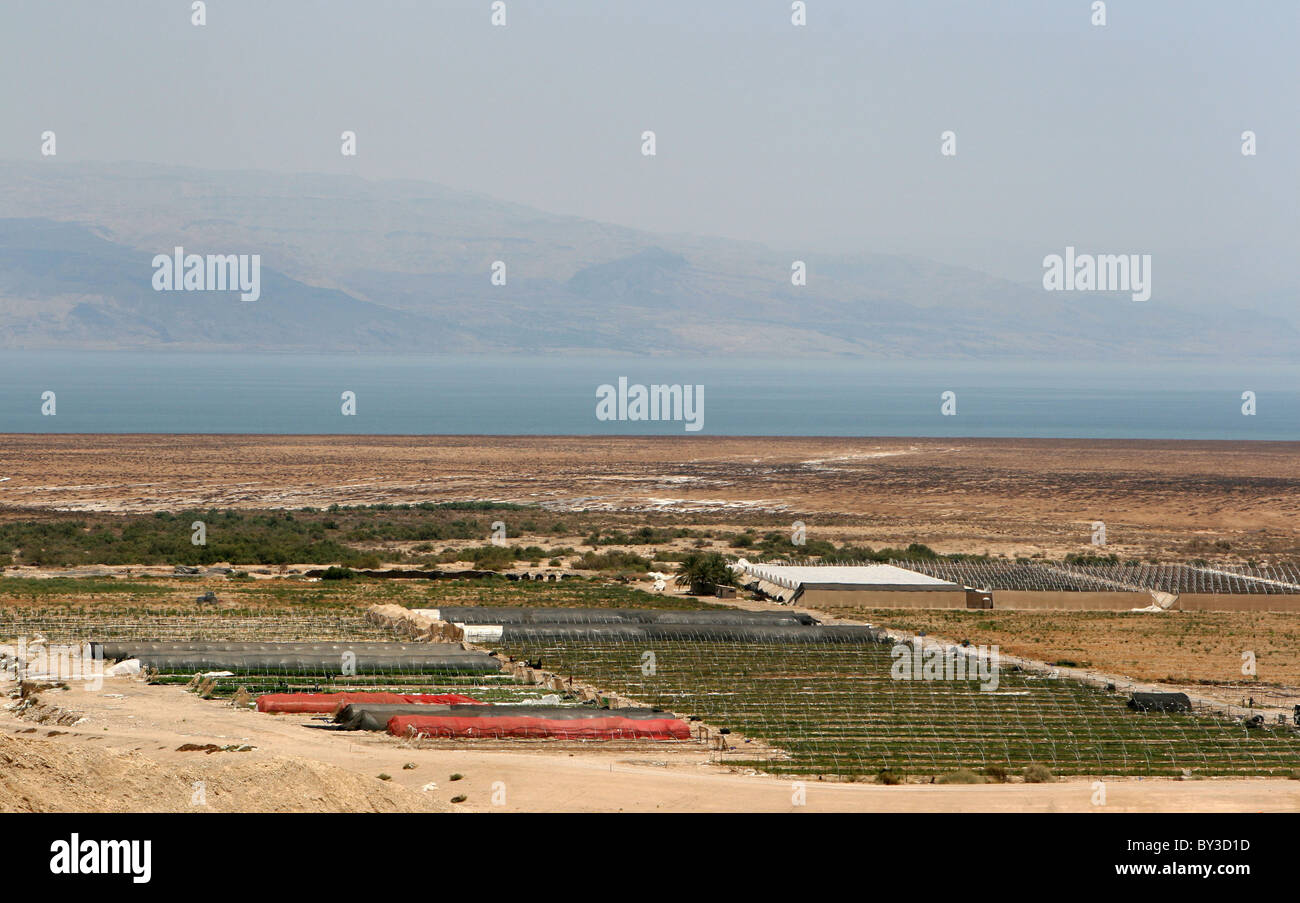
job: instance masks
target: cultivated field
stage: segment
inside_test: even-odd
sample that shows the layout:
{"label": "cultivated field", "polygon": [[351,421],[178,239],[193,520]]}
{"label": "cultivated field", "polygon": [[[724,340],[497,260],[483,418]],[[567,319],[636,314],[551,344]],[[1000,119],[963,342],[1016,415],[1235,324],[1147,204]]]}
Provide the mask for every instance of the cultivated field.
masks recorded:
{"label": "cultivated field", "polygon": [[[0,578],[0,643],[39,637],[55,643],[122,640],[269,641],[398,641],[407,639],[366,619],[366,609],[372,604],[398,604],[410,607],[437,607],[441,605],[516,605],[534,607],[703,608],[709,603],[687,596],[657,596],[606,580],[573,578],[561,583],[514,582],[498,576],[472,580],[422,581],[359,578],[312,582],[293,578],[236,582],[224,579],[157,577],[152,579],[70,578]],[[343,677],[336,673],[282,673],[278,671],[215,679],[203,692],[208,696],[229,697],[242,688],[253,694],[293,690],[390,689],[403,692],[464,692],[486,701],[507,702],[540,696],[544,691],[514,686],[506,674],[491,677],[417,673]],[[159,684],[190,685],[192,672],[157,674]],[[194,599],[208,588],[219,593],[219,606],[199,606]]]}
{"label": "cultivated field", "polygon": [[[552,669],[683,715],[698,715],[707,722],[778,747],[783,755],[748,758],[742,745],[723,758],[739,767],[750,766],[780,773],[871,778],[884,771],[913,776],[937,776],[963,769],[1002,776],[1039,764],[1059,775],[1198,776],[1288,774],[1300,767],[1300,739],[1289,729],[1248,729],[1239,722],[1198,715],[1138,714],[1126,708],[1125,697],[1071,682],[1004,670],[997,689],[985,692],[976,681],[893,680],[890,645],[875,643],[781,644],[656,641],[652,644],[540,642],[506,648],[520,657],[540,656]],[[643,668],[645,652],[654,652],[653,674]]]}

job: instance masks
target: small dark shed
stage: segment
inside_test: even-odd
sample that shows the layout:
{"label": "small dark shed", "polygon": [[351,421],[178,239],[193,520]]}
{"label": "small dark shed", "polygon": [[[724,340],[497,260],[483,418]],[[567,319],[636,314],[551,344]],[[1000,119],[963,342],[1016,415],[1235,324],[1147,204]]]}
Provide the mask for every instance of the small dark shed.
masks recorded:
{"label": "small dark shed", "polygon": [[1182,712],[1191,712],[1191,705],[1189,697],[1184,693],[1134,692],[1128,703],[1130,707],[1139,711]]}

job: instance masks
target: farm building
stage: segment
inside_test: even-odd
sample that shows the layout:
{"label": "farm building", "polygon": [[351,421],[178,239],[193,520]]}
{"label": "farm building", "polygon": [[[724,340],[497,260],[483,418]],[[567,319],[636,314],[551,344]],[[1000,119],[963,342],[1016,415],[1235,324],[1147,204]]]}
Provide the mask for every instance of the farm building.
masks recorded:
{"label": "farm building", "polygon": [[743,561],[738,564],[740,581],[772,598],[787,602],[816,607],[963,608],[967,605],[965,586],[894,565],[876,564],[853,566],[810,566],[753,564]]}

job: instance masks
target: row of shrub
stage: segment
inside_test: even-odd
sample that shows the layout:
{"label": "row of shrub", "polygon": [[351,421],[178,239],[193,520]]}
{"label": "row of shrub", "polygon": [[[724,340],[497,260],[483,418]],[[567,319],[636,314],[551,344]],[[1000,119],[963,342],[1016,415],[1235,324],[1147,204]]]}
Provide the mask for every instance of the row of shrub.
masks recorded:
{"label": "row of shrub", "polygon": [[[1009,777],[1007,769],[1001,766],[991,765],[978,772],[967,769],[960,769],[933,777],[930,782],[940,784],[967,784],[1008,783]],[[1021,778],[1025,783],[1051,783],[1056,781],[1056,777],[1049,768],[1041,764],[1034,764],[1022,769]],[[884,769],[877,774],[875,782],[887,785],[898,785],[906,782],[906,776],[899,771]]]}
{"label": "row of shrub", "polygon": [[810,539],[800,544],[794,543],[791,533],[774,531],[759,536],[751,530],[731,536],[728,541],[732,548],[757,552],[755,557],[804,559],[817,558],[824,563],[888,562],[892,560],[922,561],[943,558],[954,560],[970,560],[984,558],[988,556],[956,555],[941,555],[926,545],[919,543],[912,543],[904,549],[885,547],[877,550],[868,546],[838,545],[826,540]]}
{"label": "row of shrub", "polygon": [[[225,519],[194,511],[184,517],[133,519],[114,524],[104,523],[91,524],[77,520],[54,522],[11,522],[0,524],[0,556],[19,564],[56,567],[89,564],[121,565],[132,564],[164,564],[207,565],[224,562],[272,565],[295,563],[344,564],[356,567],[376,567],[380,561],[372,551],[355,549],[326,536],[322,524],[272,518],[248,518],[230,530]],[[195,544],[190,524],[201,519],[205,526],[205,544]]]}
{"label": "row of shrub", "polygon": [[665,544],[679,538],[696,538],[699,534],[692,530],[684,528],[660,528],[644,526],[630,533],[615,530],[601,529],[593,531],[584,538],[584,544],[593,546],[612,545],[656,545]]}

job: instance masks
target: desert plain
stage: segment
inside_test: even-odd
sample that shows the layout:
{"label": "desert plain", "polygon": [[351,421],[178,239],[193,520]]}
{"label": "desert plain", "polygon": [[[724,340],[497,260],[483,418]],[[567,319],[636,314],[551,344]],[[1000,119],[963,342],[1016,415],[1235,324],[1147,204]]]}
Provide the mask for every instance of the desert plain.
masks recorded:
{"label": "desert plain", "polygon": [[[514,502],[570,523],[568,534],[544,531],[516,539],[583,549],[583,534],[595,529],[670,528],[709,538],[663,542],[668,553],[703,546],[727,548],[734,532],[788,531],[795,520],[831,542],[880,548],[922,543],[941,554],[1060,558],[1094,553],[1093,524],[1107,524],[1107,553],[1138,561],[1296,562],[1300,553],[1300,443],[870,438],[645,438],[442,436],[7,435],[0,438],[0,523],[125,517],[200,509],[282,511],[455,502]],[[569,743],[399,745],[377,736],[340,743],[291,719],[263,717],[171,687],[111,678],[99,694],[75,688],[54,693],[43,714],[0,712],[0,810],[194,809],[190,787],[203,782],[206,809],[442,811],[789,811],[790,779],[735,769],[705,750]],[[1166,681],[1234,701],[1240,690],[1232,669],[1243,641],[1256,643],[1277,667],[1258,693],[1282,700],[1297,693],[1294,615],[1181,613],[1158,629],[1119,615],[1036,612],[1005,614],[862,611],[852,617],[953,638],[989,642],[1048,663],[1061,659],[1135,680]],[[1054,783],[968,786],[819,783],[806,795],[808,811],[1096,811],[1087,780]],[[1115,781],[1108,810],[1293,810],[1300,805],[1300,782],[1235,779]],[[164,569],[134,568],[146,596],[102,594],[81,585],[37,596],[25,587],[76,570],[12,564],[0,584],[0,614],[51,604],[72,612],[146,601],[159,610],[188,611],[196,589],[230,595],[224,579],[201,577],[177,586]],[[361,607],[406,591],[359,582],[341,604]],[[283,566],[261,573],[252,594],[301,575],[303,568]],[[414,545],[377,543],[372,551],[383,560]],[[122,580],[131,568],[99,568],[99,579]],[[507,804],[489,802],[498,780],[509,788]],[[449,787],[466,799],[449,803]]]}

